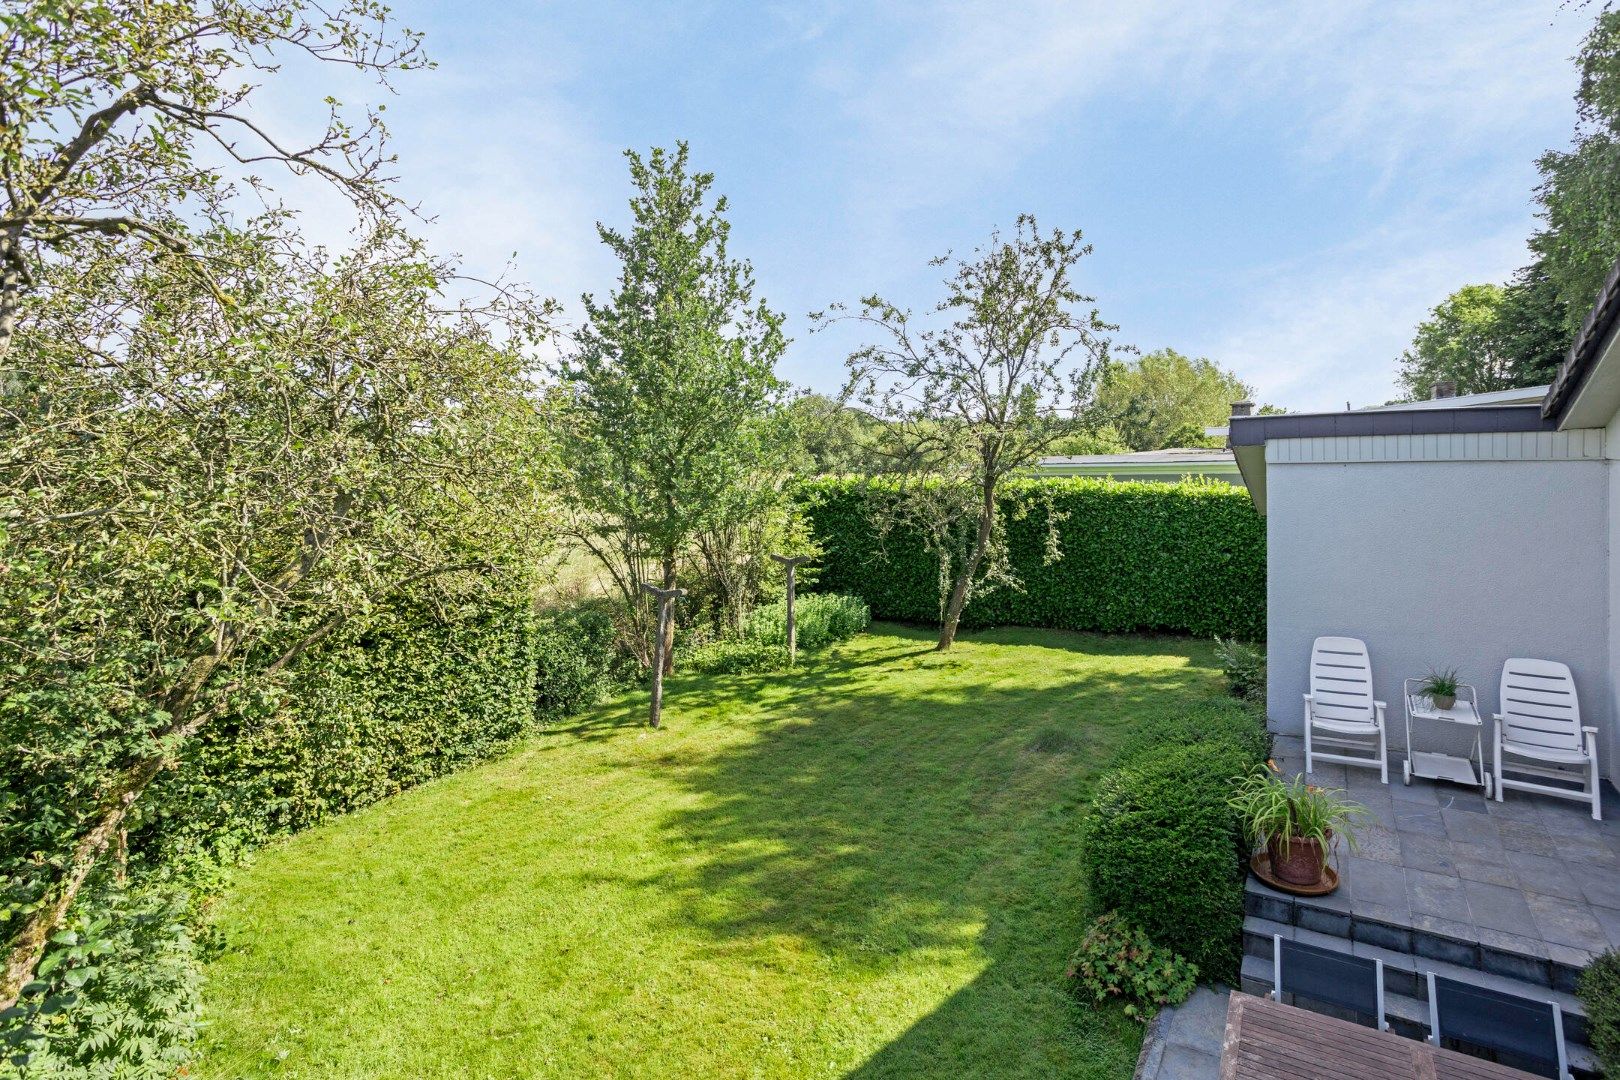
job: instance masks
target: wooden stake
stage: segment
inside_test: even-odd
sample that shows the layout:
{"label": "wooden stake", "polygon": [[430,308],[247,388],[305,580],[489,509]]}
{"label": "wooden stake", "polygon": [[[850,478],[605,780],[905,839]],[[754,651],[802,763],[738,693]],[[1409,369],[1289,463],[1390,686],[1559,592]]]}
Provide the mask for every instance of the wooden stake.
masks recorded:
{"label": "wooden stake", "polygon": [[658,613],[653,664],[652,685],[650,707],[650,726],[656,729],[661,727],[661,711],[663,691],[665,640],[673,601],[685,597],[686,591],[678,588],[664,589],[642,582],[640,589],[658,600]]}
{"label": "wooden stake", "polygon": [[790,557],[773,554],[772,559],[785,566],[787,571],[786,592],[786,617],[788,646],[790,655],[790,664],[796,663],[796,622],[795,618],[796,572],[798,566],[811,560],[811,556]]}

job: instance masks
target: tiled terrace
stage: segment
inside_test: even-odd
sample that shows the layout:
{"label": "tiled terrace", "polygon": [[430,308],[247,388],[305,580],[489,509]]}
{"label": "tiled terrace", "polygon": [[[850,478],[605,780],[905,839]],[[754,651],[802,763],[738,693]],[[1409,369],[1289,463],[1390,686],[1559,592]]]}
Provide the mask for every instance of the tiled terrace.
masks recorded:
{"label": "tiled terrace", "polygon": [[[1360,921],[1424,931],[1440,940],[1474,942],[1494,952],[1550,960],[1554,984],[1568,984],[1574,973],[1605,949],[1620,946],[1620,796],[1605,784],[1603,822],[1594,822],[1585,804],[1515,791],[1500,802],[1486,800],[1477,789],[1414,779],[1409,787],[1402,784],[1399,753],[1392,755],[1389,786],[1380,784],[1375,770],[1320,763],[1310,779],[1325,786],[1344,788],[1371,813],[1370,820],[1359,832],[1356,852],[1339,852],[1340,889],[1334,895],[1309,901],[1327,917],[1339,911]],[[1299,739],[1277,738],[1276,760],[1286,776],[1303,770],[1303,747]]]}

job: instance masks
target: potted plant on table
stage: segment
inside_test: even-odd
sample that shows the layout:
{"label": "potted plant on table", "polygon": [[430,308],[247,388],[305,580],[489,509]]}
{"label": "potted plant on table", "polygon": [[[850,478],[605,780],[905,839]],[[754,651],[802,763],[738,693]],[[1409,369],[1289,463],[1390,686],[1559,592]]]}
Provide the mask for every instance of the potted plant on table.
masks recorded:
{"label": "potted plant on table", "polygon": [[1255,845],[1266,848],[1272,875],[1284,883],[1307,888],[1321,885],[1329,854],[1341,837],[1354,849],[1354,827],[1365,817],[1366,809],[1344,797],[1342,792],[1307,783],[1303,775],[1284,781],[1274,762],[1268,762],[1266,769],[1255,772],[1239,784],[1230,802],[1240,816],[1246,833]]}
{"label": "potted plant on table", "polygon": [[1455,707],[1459,683],[1456,669],[1430,671],[1419,688],[1419,693],[1430,698],[1435,708],[1441,712]]}

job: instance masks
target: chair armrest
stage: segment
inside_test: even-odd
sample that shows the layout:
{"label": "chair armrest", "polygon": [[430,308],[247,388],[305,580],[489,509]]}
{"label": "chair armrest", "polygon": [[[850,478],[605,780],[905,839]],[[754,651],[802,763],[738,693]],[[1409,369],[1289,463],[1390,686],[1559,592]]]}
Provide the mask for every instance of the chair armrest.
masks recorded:
{"label": "chair armrest", "polygon": [[1312,694],[1306,693],[1301,695],[1305,703],[1312,703],[1313,699]]}
{"label": "chair armrest", "polygon": [[1377,709],[1383,709],[1387,708],[1387,703],[1383,701],[1375,700],[1373,703]]}

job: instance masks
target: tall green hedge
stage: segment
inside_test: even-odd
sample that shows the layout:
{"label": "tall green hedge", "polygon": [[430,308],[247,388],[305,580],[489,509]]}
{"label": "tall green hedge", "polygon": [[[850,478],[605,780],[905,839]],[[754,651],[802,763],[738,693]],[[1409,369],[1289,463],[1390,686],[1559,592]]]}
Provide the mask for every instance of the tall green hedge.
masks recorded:
{"label": "tall green hedge", "polygon": [[276,834],[293,832],[500,752],[518,738],[591,703],[622,684],[629,675],[615,647],[608,614],[591,606],[537,616],[525,601],[464,612],[387,610],[301,660],[283,706],[268,716],[234,716],[210,727],[188,747],[183,767],[167,775],[142,803],[142,817],[131,838],[138,854],[158,863],[227,861]]}
{"label": "tall green hedge", "polygon": [[[1265,631],[1265,525],[1242,488],[1208,482],[1146,483],[1077,478],[1041,478],[1010,481],[1000,496],[1012,565],[1023,589],[999,588],[971,601],[963,615],[963,626],[1016,625],[1113,632],[1166,631],[1262,639]],[[883,537],[876,523],[897,492],[892,482],[826,477],[803,484],[799,498],[823,554],[815,589],[854,594],[866,600],[876,618],[935,623],[940,617],[938,560],[917,534],[896,530]],[[1062,558],[1048,563],[1048,515],[1056,511]]]}

